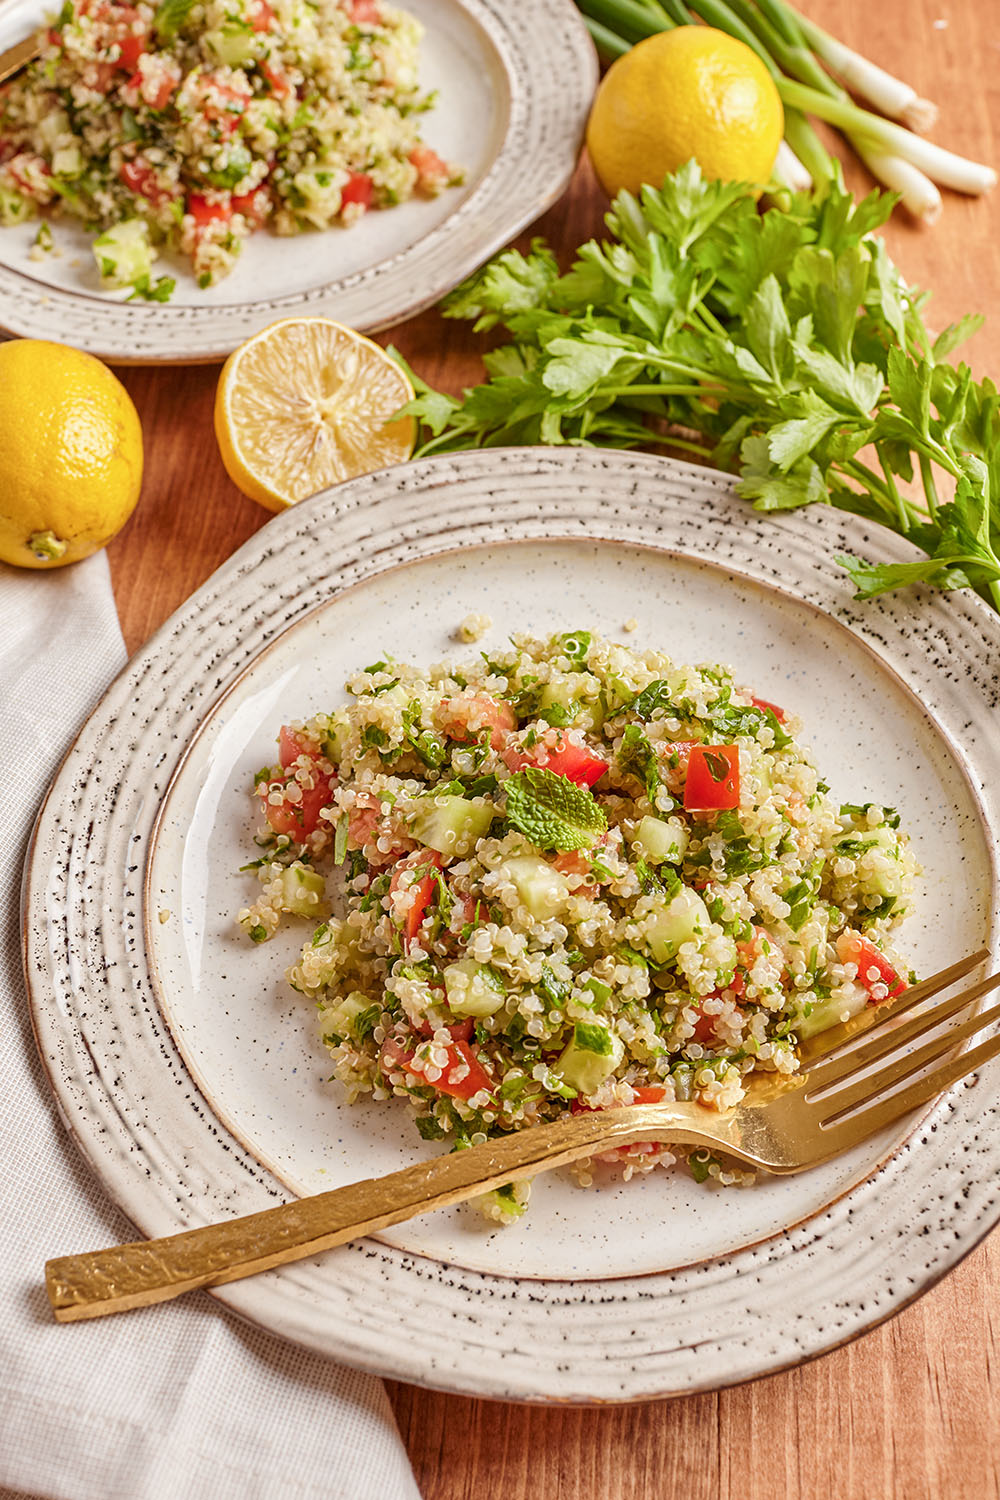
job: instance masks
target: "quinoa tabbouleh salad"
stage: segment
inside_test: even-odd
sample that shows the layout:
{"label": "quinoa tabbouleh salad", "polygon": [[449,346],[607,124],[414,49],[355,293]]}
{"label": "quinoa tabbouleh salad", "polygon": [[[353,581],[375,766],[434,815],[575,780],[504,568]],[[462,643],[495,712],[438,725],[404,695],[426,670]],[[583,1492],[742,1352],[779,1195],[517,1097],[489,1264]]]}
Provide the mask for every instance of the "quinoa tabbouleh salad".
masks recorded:
{"label": "quinoa tabbouleh salad", "polygon": [[[753,1071],[795,1072],[798,1041],[901,991],[907,982],[888,935],[911,908],[915,863],[894,810],[871,804],[836,804],[797,736],[801,725],[787,709],[754,697],[725,666],[679,667],[660,651],[632,649],[577,630],[544,641],[517,634],[508,648],[469,663],[420,668],[385,659],[357,672],[347,683],[350,705],[280,729],[278,765],[257,773],[259,897],[238,915],[251,940],[264,942],[287,914],[314,919],[315,930],[288,976],[293,987],[316,1002],[321,1035],[350,1098],[408,1099],[422,1137],[461,1146],[580,1110],[679,1099],[722,1111],[738,1102]],[[686,1155],[695,1177],[740,1182],[744,1174],[703,1152],[651,1143],[618,1151],[626,1177]],[[527,1183],[484,1195],[487,1214],[507,1222],[524,1211]]]}
{"label": "quinoa tabbouleh salad", "polygon": [[[418,89],[417,56],[422,27],[413,17],[381,0],[161,0],[158,5],[107,0],[67,0],[49,27],[41,57],[0,91],[0,225],[20,222],[42,208],[66,212],[100,233],[93,247],[104,284],[165,301],[174,283],[149,276],[156,245],[164,244],[189,256],[200,285],[207,286],[230,272],[246,237],[264,224],[285,235],[353,223],[369,209],[389,207],[418,193],[433,195],[462,177],[420,140],[419,117],[433,101]],[[53,249],[51,231],[45,221],[36,242],[39,256]]]}

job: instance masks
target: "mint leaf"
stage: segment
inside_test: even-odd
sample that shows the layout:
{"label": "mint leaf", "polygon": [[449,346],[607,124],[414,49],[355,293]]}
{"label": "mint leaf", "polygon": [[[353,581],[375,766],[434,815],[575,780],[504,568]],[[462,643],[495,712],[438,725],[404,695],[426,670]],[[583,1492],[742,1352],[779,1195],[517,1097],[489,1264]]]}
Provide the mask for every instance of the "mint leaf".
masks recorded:
{"label": "mint leaf", "polygon": [[509,823],[539,848],[566,851],[591,848],[608,827],[605,815],[590,790],[577,785],[565,777],[543,768],[525,768],[510,778],[505,785],[507,800],[506,813]]}

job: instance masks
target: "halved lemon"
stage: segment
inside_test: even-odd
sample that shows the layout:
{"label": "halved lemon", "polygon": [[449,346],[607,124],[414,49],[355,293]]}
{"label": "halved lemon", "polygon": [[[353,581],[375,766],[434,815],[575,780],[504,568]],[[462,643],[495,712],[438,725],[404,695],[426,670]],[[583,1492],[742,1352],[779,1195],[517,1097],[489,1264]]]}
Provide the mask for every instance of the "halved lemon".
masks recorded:
{"label": "halved lemon", "polygon": [[215,429],[225,469],[241,491],[275,513],[330,485],[410,458],[417,428],[413,418],[393,416],[415,394],[407,375],[381,347],[348,328],[324,317],[285,318],[261,331],[231,354],[221,373],[215,402]]}

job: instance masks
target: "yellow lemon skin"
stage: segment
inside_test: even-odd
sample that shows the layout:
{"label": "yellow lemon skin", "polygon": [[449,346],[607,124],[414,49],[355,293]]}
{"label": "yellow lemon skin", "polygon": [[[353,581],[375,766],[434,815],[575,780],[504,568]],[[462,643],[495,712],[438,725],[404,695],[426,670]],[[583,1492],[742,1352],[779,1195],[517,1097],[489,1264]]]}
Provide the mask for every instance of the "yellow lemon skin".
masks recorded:
{"label": "yellow lemon skin", "polygon": [[246,496],[276,513],[329,486],[410,458],[417,432],[414,418],[394,415],[415,393],[402,368],[380,346],[349,328],[320,316],[282,319],[249,339],[226,360],[215,395],[214,425],[223,465],[233,482]]}
{"label": "yellow lemon skin", "polygon": [[784,128],[783,107],[775,84],[765,65],[747,45],[719,30],[692,24],[642,40],[613,64],[599,86],[588,122],[587,144],[592,163],[604,190],[611,196],[624,189],[636,194],[644,183],[658,188],[665,178],[693,157],[707,178],[766,184],[771,174]]}
{"label": "yellow lemon skin", "polygon": [[69,347],[45,341],[20,339],[0,344],[0,560],[23,568],[48,569],[78,561],[103,547],[128,520],[140,496],[143,461],[142,432],[136,409],[124,387],[99,359]]}

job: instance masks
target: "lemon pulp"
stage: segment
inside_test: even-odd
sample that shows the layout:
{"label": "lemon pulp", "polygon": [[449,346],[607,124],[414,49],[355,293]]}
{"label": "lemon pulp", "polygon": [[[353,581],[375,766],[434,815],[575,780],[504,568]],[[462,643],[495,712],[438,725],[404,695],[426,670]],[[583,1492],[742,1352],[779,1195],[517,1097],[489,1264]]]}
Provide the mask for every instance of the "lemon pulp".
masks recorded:
{"label": "lemon pulp", "polygon": [[316,317],[288,319],[270,326],[241,346],[223,367],[216,398],[215,424],[222,460],[231,478],[244,493],[270,509],[278,511],[330,485],[410,457],[416,431],[413,418],[393,416],[414,394],[404,371],[377,344],[331,320]]}

